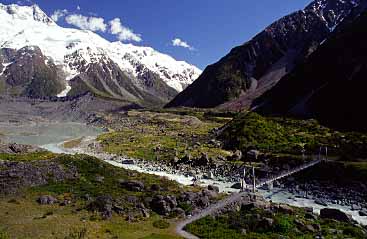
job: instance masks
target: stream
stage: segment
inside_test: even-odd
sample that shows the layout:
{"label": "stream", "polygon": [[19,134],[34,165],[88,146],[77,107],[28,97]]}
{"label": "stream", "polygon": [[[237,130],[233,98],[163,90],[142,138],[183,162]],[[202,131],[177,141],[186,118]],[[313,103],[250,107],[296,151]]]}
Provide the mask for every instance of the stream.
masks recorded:
{"label": "stream", "polygon": [[[41,123],[43,124],[19,125],[0,124],[1,140],[8,142],[13,142],[23,144],[35,145],[55,153],[73,154],[80,153],[91,155],[101,159],[115,166],[144,173],[162,176],[175,181],[183,185],[191,185],[193,182],[193,177],[183,175],[178,173],[174,174],[146,164],[141,164],[137,159],[134,164],[124,164],[113,159],[113,155],[102,153],[93,152],[87,149],[87,145],[94,142],[97,136],[102,133],[102,130],[97,128],[78,123]],[[258,191],[267,199],[277,203],[285,203],[293,206],[302,207],[312,207],[317,214],[321,209],[326,207],[315,203],[313,199],[302,198],[297,195],[292,194],[285,190],[280,188],[275,188],[271,191],[261,190]],[[218,186],[221,192],[231,193],[240,191],[230,187],[234,184],[223,180],[209,179],[200,179],[199,184],[201,186],[213,185]],[[353,219],[364,225],[367,225],[367,217],[363,217],[359,216],[358,211],[352,211],[350,207],[330,204],[327,208],[336,208],[353,216]],[[80,147],[69,149],[63,148],[63,143],[70,140],[84,137]]]}

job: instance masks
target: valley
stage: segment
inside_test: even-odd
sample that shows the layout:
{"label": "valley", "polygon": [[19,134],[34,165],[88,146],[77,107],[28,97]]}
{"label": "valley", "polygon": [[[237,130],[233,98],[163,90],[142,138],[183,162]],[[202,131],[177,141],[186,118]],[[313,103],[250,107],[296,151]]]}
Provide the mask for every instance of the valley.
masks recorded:
{"label": "valley", "polygon": [[[367,238],[367,138],[364,109],[365,72],[367,0],[315,0],[307,4],[303,9],[289,13],[270,24],[248,41],[234,48],[220,60],[201,71],[198,67],[150,47],[139,34],[124,26],[119,17],[109,21],[90,12],[85,16],[60,9],[49,15],[36,4],[30,6],[18,3],[0,6],[0,239],[21,238],[49,238],[72,239],[98,238],[157,239],[220,239],[224,238],[265,239],[322,239]],[[174,38],[168,48],[167,39],[155,45],[176,56],[180,54],[169,47],[177,47],[188,51],[187,58],[200,57],[201,51],[179,38]]]}

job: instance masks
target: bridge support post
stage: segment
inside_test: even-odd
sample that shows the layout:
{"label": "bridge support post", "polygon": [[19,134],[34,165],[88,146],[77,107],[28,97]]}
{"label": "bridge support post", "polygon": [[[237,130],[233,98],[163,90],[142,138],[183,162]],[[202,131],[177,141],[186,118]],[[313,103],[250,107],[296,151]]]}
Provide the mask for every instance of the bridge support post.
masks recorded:
{"label": "bridge support post", "polygon": [[255,167],[252,167],[253,181],[253,193],[257,192],[256,191],[256,184],[255,171]]}

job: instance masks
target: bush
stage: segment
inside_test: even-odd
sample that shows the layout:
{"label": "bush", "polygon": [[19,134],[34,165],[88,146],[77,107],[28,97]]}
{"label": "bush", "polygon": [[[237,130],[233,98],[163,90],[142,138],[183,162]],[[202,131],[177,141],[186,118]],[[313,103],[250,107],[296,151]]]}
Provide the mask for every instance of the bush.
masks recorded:
{"label": "bush", "polygon": [[276,216],[275,219],[275,224],[274,228],[276,232],[283,233],[288,233],[294,226],[291,218],[287,216],[283,215],[279,216]]}
{"label": "bush", "polygon": [[169,228],[170,224],[170,223],[164,220],[158,220],[154,222],[153,221],[153,226],[156,228],[161,229],[165,229]]}
{"label": "bush", "polygon": [[10,239],[10,238],[7,233],[4,232],[0,230],[0,239]]}
{"label": "bush", "polygon": [[364,238],[365,236],[363,232],[359,229],[355,227],[349,226],[348,225],[345,229],[344,227],[343,234],[346,235],[356,238]]}

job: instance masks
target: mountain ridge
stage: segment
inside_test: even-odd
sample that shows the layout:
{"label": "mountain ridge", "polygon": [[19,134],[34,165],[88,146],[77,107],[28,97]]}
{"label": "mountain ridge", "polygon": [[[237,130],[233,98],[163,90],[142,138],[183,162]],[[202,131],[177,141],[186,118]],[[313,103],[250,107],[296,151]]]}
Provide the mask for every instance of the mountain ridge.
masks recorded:
{"label": "mountain ridge", "polygon": [[286,16],[273,23],[249,41],[232,49],[229,54],[224,57],[216,63],[207,67],[199,78],[192,84],[172,100],[166,107],[178,107],[182,106],[187,107],[209,108],[216,107],[234,110],[248,109],[251,105],[252,101],[271,88],[288,72],[299,62],[301,62],[324,41],[337,25],[348,15],[351,10],[358,5],[361,1],[356,1],[350,0],[346,1],[334,0],[317,0],[308,5],[304,10],[297,11]]}
{"label": "mountain ridge", "polygon": [[[131,44],[124,44],[120,42],[109,42],[95,33],[89,31],[70,28],[64,28],[59,26],[50,18],[36,5],[30,6],[8,5],[0,4],[0,19],[3,23],[3,27],[0,30],[0,48],[7,48],[18,50],[27,46],[36,46],[40,48],[43,54],[53,62],[57,67],[62,68],[64,81],[64,89],[56,94],[60,97],[66,96],[70,92],[71,88],[69,84],[70,80],[81,74],[80,69],[87,69],[88,65],[93,64],[99,64],[105,57],[117,64],[118,68],[122,71],[141,92],[140,95],[145,93],[157,96],[155,98],[162,103],[167,101],[190,84],[202,72],[198,68],[183,61],[177,61],[170,56],[161,53],[150,47],[145,47],[135,46]],[[163,89],[162,92],[152,83],[153,81]],[[103,89],[104,93],[109,90]],[[140,104],[141,99],[137,100]]]}

